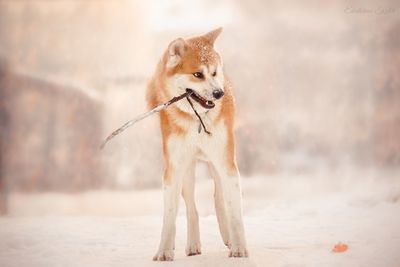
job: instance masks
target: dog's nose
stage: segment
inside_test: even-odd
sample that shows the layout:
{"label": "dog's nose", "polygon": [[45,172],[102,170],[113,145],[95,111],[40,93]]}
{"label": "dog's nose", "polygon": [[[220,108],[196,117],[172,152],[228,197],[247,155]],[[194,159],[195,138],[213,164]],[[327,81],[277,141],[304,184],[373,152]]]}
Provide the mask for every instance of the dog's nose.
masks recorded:
{"label": "dog's nose", "polygon": [[215,89],[213,92],[213,97],[214,95],[215,99],[220,99],[224,94],[223,90],[219,89]]}

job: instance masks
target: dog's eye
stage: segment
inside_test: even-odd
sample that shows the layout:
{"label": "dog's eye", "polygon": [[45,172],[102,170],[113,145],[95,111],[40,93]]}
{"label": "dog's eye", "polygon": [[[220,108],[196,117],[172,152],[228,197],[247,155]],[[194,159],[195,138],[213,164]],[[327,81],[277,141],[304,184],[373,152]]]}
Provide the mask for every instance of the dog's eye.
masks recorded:
{"label": "dog's eye", "polygon": [[193,76],[199,79],[202,79],[204,77],[202,73],[200,72],[197,72],[193,73]]}
{"label": "dog's eye", "polygon": [[217,73],[215,70],[212,74],[213,78],[214,77],[218,74]]}

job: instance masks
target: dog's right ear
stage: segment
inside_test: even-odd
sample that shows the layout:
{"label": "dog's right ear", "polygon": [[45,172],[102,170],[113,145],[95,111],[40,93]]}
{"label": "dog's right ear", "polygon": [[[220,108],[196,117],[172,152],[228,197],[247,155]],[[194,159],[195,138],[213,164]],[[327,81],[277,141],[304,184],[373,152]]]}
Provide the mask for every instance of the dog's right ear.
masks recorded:
{"label": "dog's right ear", "polygon": [[186,43],[184,39],[180,38],[177,39],[171,42],[168,48],[168,54],[167,67],[174,67],[179,64],[186,50]]}

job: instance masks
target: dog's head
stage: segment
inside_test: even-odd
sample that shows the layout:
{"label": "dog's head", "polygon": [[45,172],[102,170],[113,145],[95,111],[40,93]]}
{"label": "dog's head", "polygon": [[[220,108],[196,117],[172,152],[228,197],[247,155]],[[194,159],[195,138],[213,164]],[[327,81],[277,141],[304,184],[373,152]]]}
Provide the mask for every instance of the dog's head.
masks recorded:
{"label": "dog's head", "polygon": [[214,49],[214,42],[223,29],[219,28],[200,36],[185,40],[181,38],[179,38],[171,42],[166,53],[165,63],[167,78],[167,88],[169,95],[174,96],[184,93],[188,87],[206,100],[213,101],[217,100],[223,97],[224,93],[224,76],[222,66],[222,60],[220,56]]}

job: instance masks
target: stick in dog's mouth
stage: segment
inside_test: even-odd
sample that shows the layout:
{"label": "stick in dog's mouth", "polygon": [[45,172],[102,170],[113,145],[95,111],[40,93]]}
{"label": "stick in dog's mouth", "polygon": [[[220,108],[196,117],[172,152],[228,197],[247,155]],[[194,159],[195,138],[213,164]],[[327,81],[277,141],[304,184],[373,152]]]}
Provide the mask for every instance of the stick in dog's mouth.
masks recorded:
{"label": "stick in dog's mouth", "polygon": [[186,88],[186,92],[189,93],[190,93],[190,97],[197,102],[203,107],[207,109],[211,109],[215,107],[215,103],[212,101],[206,99],[199,94],[195,91],[189,88]]}
{"label": "stick in dog's mouth", "polygon": [[159,105],[155,107],[151,110],[129,121],[119,128],[110,134],[101,145],[100,148],[103,149],[107,142],[123,131],[127,128],[139,121],[155,113],[157,113],[166,108],[172,104],[185,98],[188,100],[197,117],[198,117],[205,132],[211,134],[206,128],[201,118],[188,98],[191,97],[202,106],[207,109],[215,108],[215,102],[207,100],[199,95],[198,93],[191,89],[187,88],[185,93],[178,96],[174,97],[165,103]]}

